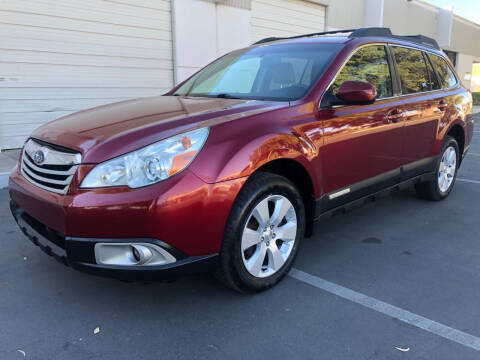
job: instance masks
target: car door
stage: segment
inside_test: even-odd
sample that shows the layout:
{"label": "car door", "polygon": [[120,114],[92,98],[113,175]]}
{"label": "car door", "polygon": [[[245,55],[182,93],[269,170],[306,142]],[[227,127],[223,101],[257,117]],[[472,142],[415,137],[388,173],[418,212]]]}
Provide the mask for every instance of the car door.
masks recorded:
{"label": "car door", "polygon": [[[457,89],[458,81],[452,69],[445,59],[439,56],[432,54],[428,54],[427,56],[430,60],[430,65],[432,65],[432,71],[436,73],[439,84],[437,85],[441,90],[435,93],[435,95],[432,99],[432,105],[439,118],[439,129],[442,129],[450,123],[454,117],[465,112],[463,96],[459,95]],[[438,155],[438,152],[440,144],[437,144],[437,146],[433,146],[430,150],[432,156]]]}
{"label": "car door", "polygon": [[402,178],[407,179],[430,171],[434,163],[431,152],[435,142],[437,130],[443,114],[442,106],[443,94],[430,63],[425,55],[421,50],[394,45],[391,47],[402,92],[403,104],[400,108],[405,120],[405,133],[403,147],[402,161],[403,171]]}
{"label": "car door", "polygon": [[373,44],[361,47],[355,51],[337,74],[324,97],[334,95],[339,86],[345,81],[352,80],[371,82],[377,89],[377,99],[373,104],[363,105],[349,105],[335,106],[319,111],[322,122],[324,142],[321,155],[323,166],[322,181],[327,201],[322,206],[325,210],[388,186],[397,182],[399,178],[402,152],[404,119],[400,111],[401,99],[394,97],[396,86],[392,79],[390,60],[386,45],[382,44]]}

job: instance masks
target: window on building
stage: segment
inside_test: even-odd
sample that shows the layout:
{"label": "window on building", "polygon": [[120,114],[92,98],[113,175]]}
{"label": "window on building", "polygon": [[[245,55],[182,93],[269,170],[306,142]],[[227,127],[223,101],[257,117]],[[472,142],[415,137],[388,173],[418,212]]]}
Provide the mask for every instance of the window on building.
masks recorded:
{"label": "window on building", "polygon": [[435,55],[430,54],[429,56],[437,72],[440,81],[443,88],[449,88],[454,86],[458,82],[453,72],[447,62],[442,57]]}
{"label": "window on building", "polygon": [[431,89],[430,80],[425,61],[422,51],[397,46],[393,46],[393,50],[398,72],[400,77],[403,94],[410,94],[420,92],[428,91]]}
{"label": "window on building", "polygon": [[337,92],[339,86],[346,81],[361,81],[368,82],[375,86],[377,91],[377,99],[393,96],[391,76],[386,53],[385,46],[381,45],[373,45],[361,48],[353,54],[337,76],[331,88],[334,94]]}
{"label": "window on building", "polygon": [[444,52],[450,60],[455,67],[456,67],[457,63],[457,52],[455,52],[447,50],[443,50]]}

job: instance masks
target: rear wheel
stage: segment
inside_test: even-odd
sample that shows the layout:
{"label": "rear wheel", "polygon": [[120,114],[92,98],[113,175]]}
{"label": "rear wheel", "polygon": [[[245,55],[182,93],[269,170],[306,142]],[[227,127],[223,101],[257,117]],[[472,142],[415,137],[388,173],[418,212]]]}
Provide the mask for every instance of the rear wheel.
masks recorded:
{"label": "rear wheel", "polygon": [[245,292],[258,292],[273,286],[287,274],[292,265],[305,229],[305,211],[301,195],[294,185],[287,179],[281,176],[268,173],[259,172],[252,175],[240,192],[232,208],[226,227],[221,252],[221,266],[217,274],[220,279],[229,286],[238,291]]}
{"label": "rear wheel", "polygon": [[459,162],[459,147],[457,142],[453,137],[447,136],[441,151],[440,157],[437,161],[436,172],[435,176],[433,180],[416,185],[417,194],[421,197],[426,199],[436,201],[445,199],[450,193],[454,185],[457,173]]}

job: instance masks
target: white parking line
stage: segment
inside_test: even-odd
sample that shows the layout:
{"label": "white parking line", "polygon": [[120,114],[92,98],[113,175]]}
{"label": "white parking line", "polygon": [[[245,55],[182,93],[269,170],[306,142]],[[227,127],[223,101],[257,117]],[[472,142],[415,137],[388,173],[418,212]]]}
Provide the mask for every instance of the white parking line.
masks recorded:
{"label": "white parking line", "polygon": [[296,269],[291,269],[289,276],[300,281],[366,307],[394,318],[411,325],[478,351],[480,351],[480,338],[442,324],[424,317],[376,299],[339,285]]}
{"label": "white parking line", "polygon": [[480,154],[478,153],[476,153],[468,152],[467,155],[480,156]]}
{"label": "white parking line", "polygon": [[480,184],[480,181],[479,180],[475,180],[460,178],[456,177],[458,178],[456,180],[458,181],[471,183]]}

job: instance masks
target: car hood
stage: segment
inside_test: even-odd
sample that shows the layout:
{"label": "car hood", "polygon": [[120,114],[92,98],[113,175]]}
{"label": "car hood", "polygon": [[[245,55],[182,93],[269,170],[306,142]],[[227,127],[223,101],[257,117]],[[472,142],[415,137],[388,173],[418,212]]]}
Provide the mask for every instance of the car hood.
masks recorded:
{"label": "car hood", "polygon": [[287,105],[289,103],[247,100],[172,96],[158,96],[131,100],[105,105],[71,114],[48,123],[35,130],[31,137],[81,152],[83,156],[82,163],[98,163],[126,153],[171,136],[196,128],[207,126],[211,126],[267,111]]}

